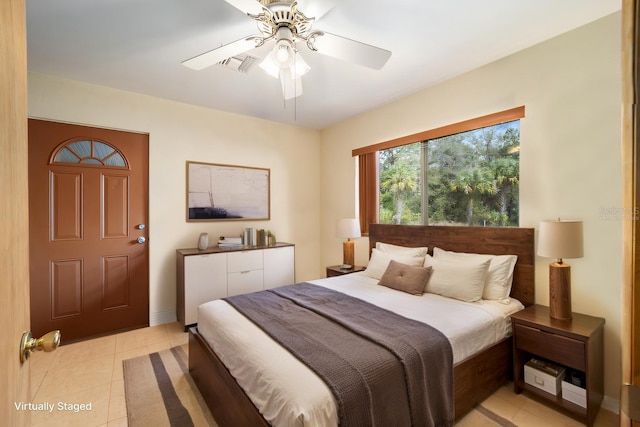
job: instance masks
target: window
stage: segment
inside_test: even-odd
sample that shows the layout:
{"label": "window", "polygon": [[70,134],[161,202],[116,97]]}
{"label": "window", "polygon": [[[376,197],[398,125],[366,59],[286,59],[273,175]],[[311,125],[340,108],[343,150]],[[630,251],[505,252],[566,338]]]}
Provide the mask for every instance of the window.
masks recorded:
{"label": "window", "polygon": [[360,220],[363,233],[368,232],[368,223],[495,226],[519,226],[519,173],[520,119],[524,117],[524,106],[508,110],[354,150],[353,155],[359,157]]}
{"label": "window", "polygon": [[64,143],[62,146],[58,147],[52,157],[51,163],[60,164],[64,163],[69,164],[76,164],[91,165],[113,167],[126,167],[128,166],[122,154],[115,148],[105,142],[93,140],[72,140]]}
{"label": "window", "polygon": [[478,129],[379,151],[379,222],[390,224],[420,224],[443,225],[518,226],[519,140],[519,120]]}

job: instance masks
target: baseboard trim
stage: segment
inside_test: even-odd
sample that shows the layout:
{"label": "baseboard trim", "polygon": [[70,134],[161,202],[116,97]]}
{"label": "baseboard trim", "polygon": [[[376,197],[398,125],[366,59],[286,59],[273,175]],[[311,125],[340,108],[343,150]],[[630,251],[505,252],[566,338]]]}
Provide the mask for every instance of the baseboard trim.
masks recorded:
{"label": "baseboard trim", "polygon": [[604,396],[601,406],[601,408],[605,409],[616,414],[619,414],[620,410],[620,401],[617,399],[612,398],[607,396]]}
{"label": "baseboard trim", "polygon": [[150,313],[150,317],[149,322],[150,326],[154,326],[173,322],[177,322],[177,318],[175,310],[166,311],[154,313]]}

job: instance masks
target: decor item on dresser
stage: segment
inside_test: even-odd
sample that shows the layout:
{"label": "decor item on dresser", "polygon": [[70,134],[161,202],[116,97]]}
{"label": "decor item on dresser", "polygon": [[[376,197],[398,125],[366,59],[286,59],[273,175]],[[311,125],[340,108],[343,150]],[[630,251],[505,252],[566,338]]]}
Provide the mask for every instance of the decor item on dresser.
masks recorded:
{"label": "decor item on dresser", "polygon": [[346,219],[339,219],[336,223],[336,237],[344,238],[348,239],[343,242],[343,262],[342,269],[351,269],[354,264],[354,256],[355,252],[354,247],[354,242],[350,239],[361,237],[359,221],[354,218],[350,218]]}
{"label": "decor item on dresser", "polygon": [[549,265],[549,293],[550,316],[556,319],[563,320],[571,319],[571,288],[570,265],[564,262],[563,258],[578,258],[583,257],[583,221],[569,220],[556,220],[542,221],[539,225],[538,247],[537,254],[544,257],[557,259]]}
{"label": "decor item on dresser", "polygon": [[187,221],[256,220],[270,220],[270,169],[262,168],[187,161],[186,165],[187,171],[187,208],[186,213]]}
{"label": "decor item on dresser", "polygon": [[265,246],[272,246],[275,242],[275,235],[272,234],[270,230],[258,229],[251,227],[243,229],[242,237],[241,239],[244,246],[258,247]]}
{"label": "decor item on dresser", "polygon": [[197,246],[199,250],[203,250],[207,249],[208,245],[208,234],[206,233],[201,233],[198,240],[198,244]]}
{"label": "decor item on dresser", "polygon": [[218,248],[223,249],[239,249],[243,247],[243,237],[228,237],[220,236],[218,242]]}

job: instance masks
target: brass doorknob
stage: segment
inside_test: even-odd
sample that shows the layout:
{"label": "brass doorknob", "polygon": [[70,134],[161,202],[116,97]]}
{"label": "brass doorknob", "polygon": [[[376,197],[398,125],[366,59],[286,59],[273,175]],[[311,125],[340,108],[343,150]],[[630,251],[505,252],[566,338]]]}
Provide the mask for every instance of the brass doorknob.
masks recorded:
{"label": "brass doorknob", "polygon": [[20,361],[24,363],[29,357],[31,352],[36,351],[41,351],[50,352],[55,350],[60,344],[61,334],[59,330],[55,330],[46,334],[40,338],[36,339],[32,337],[31,332],[24,332],[21,339],[20,348]]}

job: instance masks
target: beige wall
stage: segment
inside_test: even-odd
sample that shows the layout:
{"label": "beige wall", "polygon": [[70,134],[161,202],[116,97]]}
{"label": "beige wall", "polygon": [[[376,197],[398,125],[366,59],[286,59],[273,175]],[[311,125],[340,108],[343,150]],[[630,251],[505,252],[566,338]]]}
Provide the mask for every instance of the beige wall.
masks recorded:
{"label": "beige wall", "polygon": [[[28,105],[30,117],[43,118],[148,133],[150,137],[149,249],[150,253],[150,315],[152,325],[175,320],[176,269],[175,249],[195,247],[200,233],[207,232],[212,243],[219,236],[240,235],[242,227],[253,226],[272,230],[279,240],[296,244],[296,279],[300,281],[324,276],[324,271],[320,266],[319,210],[319,135],[317,131],[304,129],[140,95],[37,74],[30,74],[28,82]],[[271,168],[271,221],[186,223],[185,218],[185,164],[186,160]]]}
{"label": "beige wall", "polygon": [[[523,105],[527,115],[521,122],[521,155],[520,226],[536,228],[539,221],[558,217],[584,220],[585,258],[571,260],[573,281],[573,310],[605,318],[605,405],[615,410],[620,388],[620,343],[622,219],[615,215],[622,206],[621,183],[621,72],[620,63],[621,15],[618,13],[380,108],[341,123],[322,132],[321,156],[323,264],[335,264],[341,261],[341,240],[332,236],[336,218],[355,215],[355,161],[349,156],[352,149]],[[548,259],[537,258],[536,303],[548,304]],[[357,240],[356,264],[366,263],[368,248],[367,238]]]}

